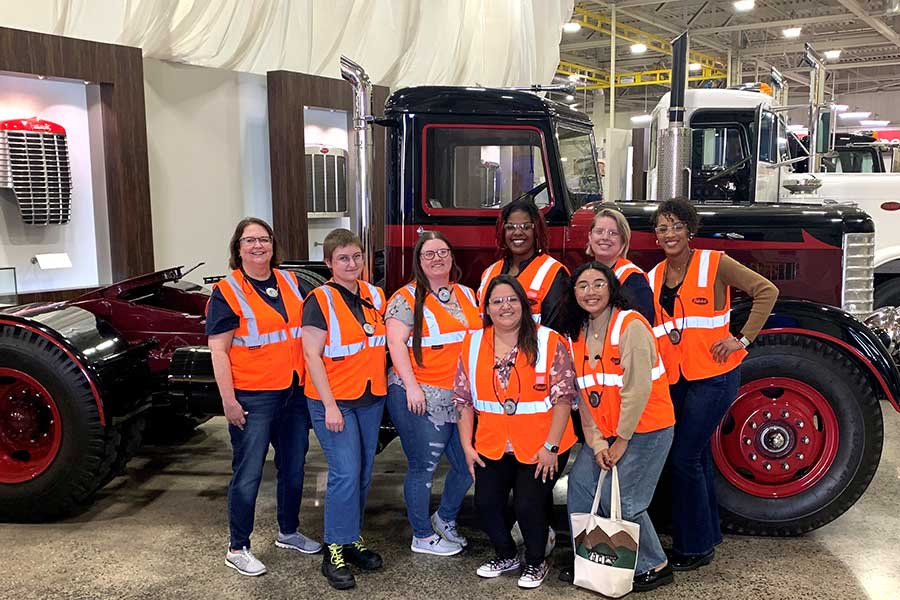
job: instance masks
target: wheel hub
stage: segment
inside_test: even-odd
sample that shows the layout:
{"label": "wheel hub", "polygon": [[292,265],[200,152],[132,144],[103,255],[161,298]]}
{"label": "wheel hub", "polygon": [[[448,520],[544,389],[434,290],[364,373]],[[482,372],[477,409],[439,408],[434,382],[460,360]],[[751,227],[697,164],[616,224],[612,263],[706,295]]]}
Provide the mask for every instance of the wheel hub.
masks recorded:
{"label": "wheel hub", "polygon": [[713,440],[713,454],[717,466],[725,479],[743,491],[759,497],[780,498],[797,494],[812,486],[827,472],[837,452],[838,436],[837,420],[829,403],[816,389],[798,380],[777,377],[756,380],[742,386],[736,400],[720,425]]}
{"label": "wheel hub", "polygon": [[16,369],[0,368],[0,484],[10,484],[26,482],[38,476],[50,466],[58,453],[62,437],[59,412],[55,402],[44,386],[30,375]]}

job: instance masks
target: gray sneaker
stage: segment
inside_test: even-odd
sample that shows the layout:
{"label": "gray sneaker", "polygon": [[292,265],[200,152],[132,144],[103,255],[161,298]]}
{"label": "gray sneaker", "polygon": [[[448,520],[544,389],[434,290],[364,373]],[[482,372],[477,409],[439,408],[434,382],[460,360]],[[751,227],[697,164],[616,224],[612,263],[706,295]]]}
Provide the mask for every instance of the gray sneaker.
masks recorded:
{"label": "gray sneaker", "polygon": [[464,547],[468,545],[467,539],[458,532],[456,521],[445,521],[435,512],[431,518],[431,522],[434,529],[444,539]]}
{"label": "gray sneaker", "polygon": [[458,554],[463,551],[463,547],[457,543],[448,540],[443,538],[439,534],[435,534],[427,538],[420,538],[413,536],[411,544],[411,552],[441,556],[450,556]]}
{"label": "gray sneaker", "polygon": [[298,531],[293,533],[287,534],[279,533],[275,543],[276,547],[295,550],[305,554],[318,554],[322,549],[322,544],[307,537]]}
{"label": "gray sneaker", "polygon": [[229,549],[226,555],[225,562],[226,566],[235,569],[240,573],[247,576],[259,576],[265,574],[267,570],[264,564],[255,557],[248,548],[244,547],[240,551],[235,551]]}

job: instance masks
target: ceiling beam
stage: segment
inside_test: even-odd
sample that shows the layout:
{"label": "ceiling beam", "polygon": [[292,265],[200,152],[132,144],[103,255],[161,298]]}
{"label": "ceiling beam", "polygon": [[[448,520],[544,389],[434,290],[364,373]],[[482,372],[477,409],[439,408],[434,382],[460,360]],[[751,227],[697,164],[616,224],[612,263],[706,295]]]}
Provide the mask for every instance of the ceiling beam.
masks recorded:
{"label": "ceiling beam", "polygon": [[[846,50],[852,48],[859,48],[873,46],[885,46],[885,40],[880,34],[862,35],[857,35],[841,37],[840,36],[815,38],[809,42],[818,45],[827,45],[827,49],[839,49]],[[805,49],[805,42],[785,42],[768,42],[761,46],[747,48],[740,51],[741,58],[797,53],[802,53]]]}
{"label": "ceiling beam", "polygon": [[781,27],[796,27],[804,25],[821,24],[826,23],[855,21],[856,17],[846,14],[838,15],[824,15],[813,17],[800,18],[730,25],[719,27],[700,28],[691,30],[691,35],[708,35],[738,31],[773,29]]}
{"label": "ceiling beam", "polygon": [[869,16],[857,0],[838,0],[839,3],[858,17],[893,44],[900,47],[900,35],[892,28],[878,18]]}
{"label": "ceiling beam", "polygon": [[[632,18],[677,36],[684,32],[685,28],[676,26],[653,18],[639,12],[622,9],[620,3],[616,3],[618,16],[623,16]],[[695,39],[692,43],[706,47],[721,53],[727,52],[727,47],[716,42],[704,39]],[[610,6],[609,2],[595,1],[595,4],[602,6],[608,10]],[[657,5],[657,2],[652,3]]]}

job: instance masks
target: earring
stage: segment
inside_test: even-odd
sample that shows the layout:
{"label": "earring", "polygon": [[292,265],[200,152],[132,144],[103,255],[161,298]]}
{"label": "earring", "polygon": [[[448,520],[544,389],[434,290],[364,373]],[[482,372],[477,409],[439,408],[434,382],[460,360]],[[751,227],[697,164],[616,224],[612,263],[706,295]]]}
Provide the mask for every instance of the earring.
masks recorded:
{"label": "earring", "polygon": [[656,241],[655,239],[655,243],[658,247],[660,244],[660,243],[658,239]]}

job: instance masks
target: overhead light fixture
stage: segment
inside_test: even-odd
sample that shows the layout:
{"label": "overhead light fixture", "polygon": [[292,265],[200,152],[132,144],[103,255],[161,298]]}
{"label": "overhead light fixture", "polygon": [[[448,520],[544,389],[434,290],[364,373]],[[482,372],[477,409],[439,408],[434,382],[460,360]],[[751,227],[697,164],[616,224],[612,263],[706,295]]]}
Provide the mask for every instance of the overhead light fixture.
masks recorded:
{"label": "overhead light fixture", "polygon": [[575,96],[571,94],[567,94],[565,98],[566,101],[571,102],[575,100]]}
{"label": "overhead light fixture", "polygon": [[572,82],[576,82],[580,80],[580,77],[576,74],[571,74],[568,76],[568,80]]}
{"label": "overhead light fixture", "polygon": [[783,37],[788,38],[797,38],[801,35],[802,29],[801,27],[793,27],[791,28],[787,28],[783,29],[782,34],[783,32]]}
{"label": "overhead light fixture", "polygon": [[632,54],[644,54],[647,50],[647,46],[641,43],[631,44],[630,49]]}
{"label": "overhead light fixture", "polygon": [[752,10],[755,6],[755,0],[738,0],[732,3],[736,12],[746,12]]}
{"label": "overhead light fixture", "polygon": [[568,22],[563,24],[562,28],[564,32],[568,33],[572,33],[577,32],[581,29],[581,24],[577,22]]}
{"label": "overhead light fixture", "polygon": [[698,63],[690,63],[688,67],[689,71],[694,72],[702,70],[702,64]]}
{"label": "overhead light fixture", "polygon": [[859,111],[861,112],[843,112],[838,115],[839,118],[848,120],[867,119],[871,116],[871,112]]}
{"label": "overhead light fixture", "polygon": [[863,127],[885,127],[891,122],[888,120],[861,120],[859,124]]}
{"label": "overhead light fixture", "polygon": [[831,106],[832,112],[837,113],[841,113],[847,111],[849,108],[849,106],[845,104],[832,104]]}
{"label": "overhead light fixture", "polygon": [[643,114],[639,115],[632,116],[630,120],[634,124],[649,124],[653,119],[652,115],[648,114]]}
{"label": "overhead light fixture", "polygon": [[828,60],[836,60],[840,58],[841,54],[841,49],[835,50],[828,50],[824,52],[824,57]]}

